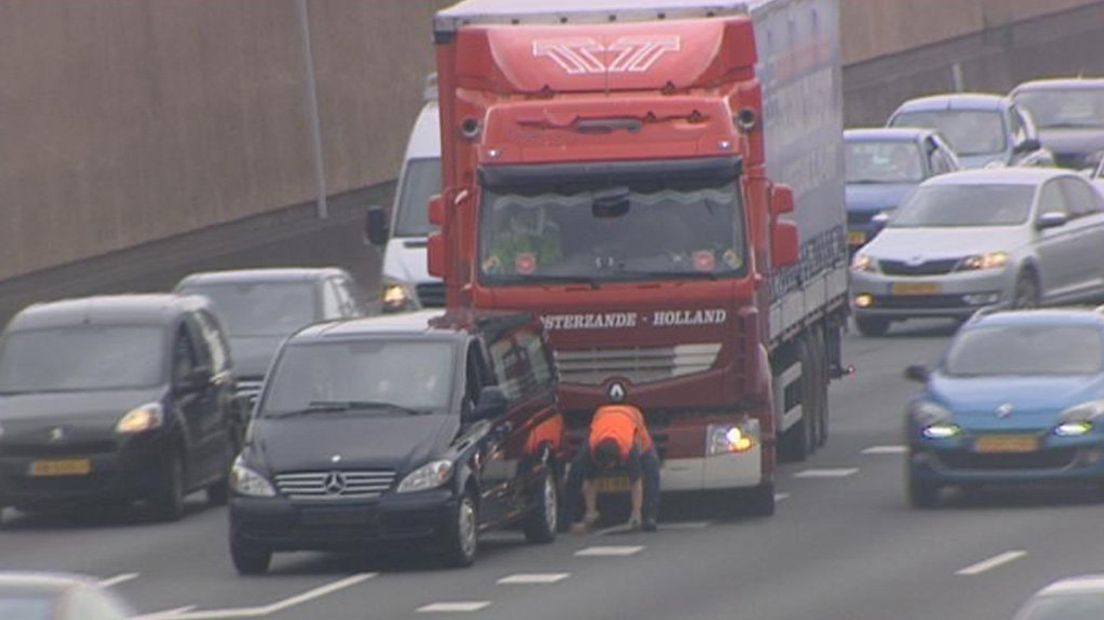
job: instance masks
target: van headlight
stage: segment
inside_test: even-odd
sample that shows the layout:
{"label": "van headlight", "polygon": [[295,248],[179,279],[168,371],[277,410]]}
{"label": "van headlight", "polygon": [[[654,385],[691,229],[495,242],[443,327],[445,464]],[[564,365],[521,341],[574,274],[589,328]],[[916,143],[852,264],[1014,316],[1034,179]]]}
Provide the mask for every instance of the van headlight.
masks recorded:
{"label": "van headlight", "polygon": [[415,302],[415,298],[410,288],[407,284],[394,280],[389,279],[384,281],[383,289],[381,294],[382,308],[384,312],[393,312],[405,310],[413,307]]}
{"label": "van headlight", "polygon": [[242,496],[259,497],[274,497],[276,492],[272,484],[263,476],[245,465],[240,454],[235,460],[232,466],[229,479],[229,485],[232,491]]}
{"label": "van headlight", "polygon": [[402,493],[434,489],[444,485],[451,479],[453,468],[452,462],[447,460],[436,460],[419,467],[406,476],[398,486],[397,492]]}
{"label": "van headlight", "polygon": [[149,403],[132,409],[119,420],[115,427],[115,432],[122,434],[136,434],[159,428],[163,423],[163,409],[159,403]]}
{"label": "van headlight", "polygon": [[716,424],[707,426],[706,435],[707,441],[706,450],[707,456],[747,452],[759,443],[759,428],[757,420],[751,419],[741,424]]}

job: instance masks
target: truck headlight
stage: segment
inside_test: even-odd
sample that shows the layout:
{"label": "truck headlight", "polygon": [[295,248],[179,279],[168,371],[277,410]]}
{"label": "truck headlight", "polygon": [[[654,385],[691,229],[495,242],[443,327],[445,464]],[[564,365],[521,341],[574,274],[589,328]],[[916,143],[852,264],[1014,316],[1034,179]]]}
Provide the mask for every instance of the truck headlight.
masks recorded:
{"label": "truck headlight", "polygon": [[412,307],[415,298],[406,284],[397,281],[389,280],[384,283],[381,297],[382,303],[382,309],[385,311],[400,311]]}
{"label": "truck headlight", "polygon": [[991,252],[967,257],[960,262],[959,270],[965,271],[982,270],[1001,269],[1008,265],[1009,261],[1009,255],[1001,250],[997,252]]}
{"label": "truck headlight", "polygon": [[274,487],[264,476],[245,466],[240,454],[235,460],[232,466],[229,479],[229,485],[232,491],[240,495],[254,497],[274,497],[276,493]]}
{"label": "truck headlight", "polygon": [[159,403],[149,403],[133,409],[123,416],[115,426],[115,432],[122,434],[137,434],[160,427],[163,423],[163,409]]}
{"label": "truck headlight", "polygon": [[739,425],[727,424],[708,425],[706,435],[707,441],[706,450],[707,456],[745,452],[752,449],[759,442],[759,429],[757,420],[748,420]]}
{"label": "truck headlight", "polygon": [[397,488],[397,493],[402,493],[434,489],[446,484],[451,478],[453,467],[452,462],[447,460],[437,460],[426,464],[414,470],[404,478]]}

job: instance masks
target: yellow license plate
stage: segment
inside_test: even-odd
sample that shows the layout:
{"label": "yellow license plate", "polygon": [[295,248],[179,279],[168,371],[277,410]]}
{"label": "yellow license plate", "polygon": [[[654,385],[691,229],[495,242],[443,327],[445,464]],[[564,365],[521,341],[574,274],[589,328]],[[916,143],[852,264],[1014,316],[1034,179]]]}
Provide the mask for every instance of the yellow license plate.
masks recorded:
{"label": "yellow license plate", "polygon": [[598,493],[627,493],[630,489],[629,481],[627,477],[608,477],[594,479],[594,483]]}
{"label": "yellow license plate", "polygon": [[1039,447],[1039,442],[1037,437],[1033,436],[989,436],[981,437],[976,440],[974,448],[976,452],[985,453],[1027,453],[1037,451]]}
{"label": "yellow license plate", "polygon": [[861,231],[853,231],[848,233],[848,243],[851,245],[863,245],[866,241],[866,234]]}
{"label": "yellow license plate", "polygon": [[91,473],[91,461],[88,459],[72,459],[68,460],[58,460],[36,461],[32,463],[30,471],[31,476],[38,477],[79,476],[87,475]]}
{"label": "yellow license plate", "polygon": [[912,296],[935,295],[941,293],[941,286],[937,283],[919,283],[900,282],[893,284],[891,291],[893,295],[902,296]]}

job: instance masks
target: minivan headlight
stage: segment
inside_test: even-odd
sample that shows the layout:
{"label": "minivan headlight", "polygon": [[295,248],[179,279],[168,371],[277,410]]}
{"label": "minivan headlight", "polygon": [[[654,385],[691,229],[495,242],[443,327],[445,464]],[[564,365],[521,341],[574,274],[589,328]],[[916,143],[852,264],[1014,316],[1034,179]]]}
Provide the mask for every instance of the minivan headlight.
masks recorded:
{"label": "minivan headlight", "polygon": [[232,466],[229,479],[229,485],[232,491],[240,495],[255,497],[272,497],[277,495],[273,486],[264,476],[246,466],[240,454],[235,460]]}
{"label": "minivan headlight", "polygon": [[413,306],[414,302],[414,296],[408,286],[404,283],[393,280],[386,280],[384,283],[381,298],[383,311],[399,311],[407,309]]}
{"label": "minivan headlight", "polygon": [[452,461],[445,460],[436,460],[419,467],[406,476],[398,486],[397,492],[402,493],[434,489],[446,484],[451,477],[453,469]]}
{"label": "minivan headlight", "polygon": [[159,403],[149,403],[132,409],[119,420],[115,427],[116,432],[122,434],[135,434],[145,432],[163,426],[163,409]]}

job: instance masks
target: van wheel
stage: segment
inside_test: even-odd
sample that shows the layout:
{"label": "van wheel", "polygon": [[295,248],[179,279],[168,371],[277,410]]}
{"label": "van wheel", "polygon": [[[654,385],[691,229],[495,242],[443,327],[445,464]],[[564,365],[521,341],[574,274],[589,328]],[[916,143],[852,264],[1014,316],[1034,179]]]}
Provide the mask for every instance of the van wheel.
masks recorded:
{"label": "van wheel", "polygon": [[258,575],[266,573],[271,563],[272,554],[271,550],[245,543],[232,536],[230,544],[231,559],[238,573],[242,575]]}
{"label": "van wheel", "polygon": [[156,518],[160,520],[170,522],[179,520],[184,514],[184,465],[179,450],[173,450],[169,454],[164,463],[160,474],[159,487],[153,494],[150,500]]}
{"label": "van wheel", "polygon": [[856,317],[855,322],[857,329],[863,336],[870,337],[881,337],[888,333],[890,326],[890,322],[888,319],[875,317]]}
{"label": "van wheel", "polygon": [[458,568],[471,566],[474,562],[478,548],[478,509],[472,493],[470,491],[463,494],[451,516],[451,520],[445,539],[445,562],[448,566]]}
{"label": "van wheel", "polygon": [[559,518],[559,495],[557,483],[557,478],[552,470],[548,469],[544,474],[538,487],[532,512],[527,516],[523,528],[526,539],[529,543],[549,543],[554,541],[557,535]]}

